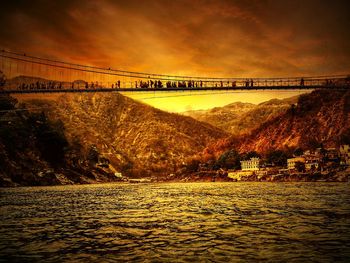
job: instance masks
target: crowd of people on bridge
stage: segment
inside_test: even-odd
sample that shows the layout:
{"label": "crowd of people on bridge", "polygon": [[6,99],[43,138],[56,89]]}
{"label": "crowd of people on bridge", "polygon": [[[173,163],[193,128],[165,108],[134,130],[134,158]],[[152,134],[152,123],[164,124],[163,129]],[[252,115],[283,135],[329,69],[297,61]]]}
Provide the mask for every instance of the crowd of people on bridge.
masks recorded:
{"label": "crowd of people on bridge", "polygon": [[220,88],[229,87],[236,87],[236,81],[231,81],[233,82],[227,81],[228,82],[218,81],[204,81],[200,80],[196,81],[192,80],[184,81],[165,81],[165,86],[161,80],[151,80],[145,81],[141,80],[139,81],[135,81],[135,88],[151,88],[155,89],[162,88],[193,88],[214,87],[222,87]]}
{"label": "crowd of people on bridge", "polygon": [[[249,88],[269,86],[289,86],[290,82],[282,84],[282,80],[259,81],[256,86],[253,79],[245,79],[247,80],[233,81],[224,81],[220,80],[216,81],[208,80],[204,81],[200,80],[176,81],[171,81],[169,80],[165,82],[161,80],[136,80],[133,88],[132,82],[125,82],[122,88],[120,79],[113,84],[105,84],[101,82],[88,82],[83,80],[71,82],[47,81],[38,81],[30,83],[24,83],[17,84],[17,89],[25,91],[28,90],[62,90],[73,89],[80,90],[87,89],[91,90],[98,89],[105,89],[109,88],[114,89],[130,88],[153,89],[161,89],[165,88],[170,89],[197,88],[230,88],[243,87],[249,89]],[[318,83],[318,85],[329,86],[336,86],[337,84],[336,80],[326,79],[322,83]],[[304,78],[301,78],[299,82],[299,87],[313,87],[313,82],[309,80],[306,84]],[[350,78],[346,78],[344,84],[350,86]],[[293,87],[298,86],[298,80],[294,80],[292,85]]]}
{"label": "crowd of people on bridge", "polygon": [[[101,83],[97,82],[87,82],[83,81],[77,82],[69,82],[49,81],[35,81],[37,82],[25,83],[25,82],[17,84],[17,89],[25,91],[26,90],[56,90],[77,89],[100,89],[106,87]],[[112,89],[117,88],[121,88],[121,83],[119,79],[115,84],[113,83],[111,87]]]}
{"label": "crowd of people on bridge", "polygon": [[[54,90],[77,89],[98,89],[107,88],[118,89],[122,88],[120,79],[114,83],[106,85],[100,82],[94,82],[78,81],[70,82],[48,81],[37,81],[29,83],[27,82],[16,84],[18,90]],[[154,89],[171,88],[194,88],[213,87],[217,88],[219,87],[223,88],[225,87],[230,88],[228,87],[236,88],[236,81],[229,81],[225,82],[221,81],[201,81],[203,80],[196,81],[192,80],[184,81],[168,81],[164,82],[161,80],[150,80],[146,81],[140,80],[135,82],[134,88],[143,88],[145,89],[150,88]],[[126,82],[124,87],[128,87],[127,82]],[[252,79],[249,83],[253,83]],[[246,85],[247,88],[250,85]]]}
{"label": "crowd of people on bridge", "polygon": [[37,82],[29,83],[22,83],[18,84],[17,88],[20,90],[53,90],[57,89],[61,90],[63,87],[63,82],[57,82],[53,81],[45,82],[35,81]]}

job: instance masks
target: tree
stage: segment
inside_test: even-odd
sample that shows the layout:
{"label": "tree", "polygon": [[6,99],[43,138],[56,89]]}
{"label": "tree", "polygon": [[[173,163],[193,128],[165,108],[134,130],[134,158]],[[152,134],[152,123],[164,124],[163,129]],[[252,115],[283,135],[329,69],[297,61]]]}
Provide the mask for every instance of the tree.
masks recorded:
{"label": "tree", "polygon": [[239,153],[236,150],[232,149],[231,149],[222,154],[218,159],[215,166],[219,168],[230,169],[240,169],[240,163],[241,157]]}
{"label": "tree", "polygon": [[269,163],[275,166],[283,166],[286,164],[288,156],[287,155],[284,151],[280,150],[273,150],[268,153],[266,158],[268,163]]}
{"label": "tree", "polygon": [[194,158],[190,160],[189,161],[186,165],[186,170],[189,172],[197,172],[199,167],[200,161],[197,159]]}
{"label": "tree", "polygon": [[299,172],[305,172],[305,164],[303,162],[297,161],[295,164],[295,169]]}
{"label": "tree", "polygon": [[0,72],[0,88],[4,86],[5,86],[6,82],[6,78],[5,74],[1,71]]}
{"label": "tree", "polygon": [[244,154],[242,159],[247,160],[248,160],[255,157],[260,158],[261,158],[261,155],[255,151],[251,151],[249,152],[245,154]]}
{"label": "tree", "polygon": [[301,156],[303,154],[303,150],[299,147],[295,149],[293,154],[295,155],[293,156]]}
{"label": "tree", "polygon": [[95,145],[91,145],[88,150],[87,156],[87,160],[93,165],[96,165],[94,164],[98,163],[99,153],[96,146]]}
{"label": "tree", "polygon": [[350,129],[347,129],[346,131],[341,134],[339,142],[340,142],[340,145],[345,144],[346,144],[350,145]]}
{"label": "tree", "polygon": [[5,114],[6,112],[6,111],[15,109],[16,107],[17,101],[18,103],[17,99],[14,98],[8,95],[0,95],[0,111],[3,111],[0,114]]}
{"label": "tree", "polygon": [[292,116],[294,116],[296,112],[296,106],[297,105],[293,104],[291,105],[289,110]]}
{"label": "tree", "polygon": [[68,143],[64,134],[64,130],[63,123],[60,121],[53,122],[49,120],[43,112],[40,114],[32,114],[28,120],[29,124],[33,127],[33,131],[37,140],[37,146],[41,153],[43,159],[50,163],[52,166],[57,167],[63,164],[66,150]]}
{"label": "tree", "polygon": [[321,142],[320,142],[316,139],[315,138],[311,138],[308,142],[307,140],[306,147],[308,149],[314,150],[318,148],[322,148],[322,146],[323,146]]}

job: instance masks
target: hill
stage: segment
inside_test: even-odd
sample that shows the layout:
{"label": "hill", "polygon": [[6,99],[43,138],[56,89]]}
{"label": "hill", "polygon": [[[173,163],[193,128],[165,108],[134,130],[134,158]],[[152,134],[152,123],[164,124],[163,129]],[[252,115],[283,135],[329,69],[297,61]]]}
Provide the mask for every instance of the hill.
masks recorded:
{"label": "hill", "polygon": [[267,121],[248,135],[240,140],[239,149],[242,153],[253,150],[260,152],[264,152],[270,149],[281,149],[287,147],[313,148],[318,147],[322,144],[325,147],[334,147],[340,143],[349,132],[350,128],[350,91],[338,90],[316,90],[311,93],[300,96],[296,107],[290,107],[286,112],[275,117]]}
{"label": "hill", "polygon": [[208,110],[188,111],[183,113],[184,115],[192,117],[197,120],[209,123],[212,125],[228,132],[235,136],[247,134],[254,129],[259,127],[263,123],[282,113],[288,109],[290,105],[297,102],[297,97],[291,97],[283,100],[277,99],[273,99],[269,101],[261,103],[257,105],[249,103],[236,102],[223,107],[219,107]]}
{"label": "hill", "polygon": [[[94,152],[97,157],[109,163],[113,169],[131,177],[162,176],[173,172],[190,156],[201,151],[210,143],[228,136],[225,132],[208,124],[197,121],[191,118],[175,114],[167,113],[136,101],[117,93],[97,94],[75,94],[63,95],[54,100],[29,100],[23,101],[26,107],[30,109],[32,114],[40,114],[42,111],[51,123],[61,123],[64,136],[69,146],[79,145],[80,151],[76,157],[80,163],[86,161],[86,156]],[[65,163],[71,163],[70,159]]]}
{"label": "hill", "polygon": [[265,153],[271,150],[296,148],[298,147],[308,149],[322,146],[327,147],[334,147],[342,143],[350,143],[350,91],[340,90],[316,90],[309,94],[305,94],[300,96],[296,105],[292,104],[286,111],[270,119],[263,123],[257,128],[242,136],[234,136],[220,140],[206,148],[204,153],[217,156],[230,149],[236,149],[243,154],[252,151]]}

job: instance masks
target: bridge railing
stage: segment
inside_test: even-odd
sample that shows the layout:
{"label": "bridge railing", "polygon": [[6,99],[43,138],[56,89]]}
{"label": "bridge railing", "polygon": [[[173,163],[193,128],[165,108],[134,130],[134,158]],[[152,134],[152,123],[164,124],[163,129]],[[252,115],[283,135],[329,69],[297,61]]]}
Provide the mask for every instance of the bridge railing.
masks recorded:
{"label": "bridge railing", "polygon": [[67,90],[133,90],[185,90],[190,89],[194,90],[205,89],[261,89],[265,88],[269,89],[296,88],[302,89],[322,87],[323,88],[343,87],[350,88],[350,75],[317,76],[311,77],[264,78],[225,78],[169,75],[128,71],[109,68],[104,68],[58,61],[53,59],[46,59],[25,54],[0,50],[0,89],[9,92],[43,91],[48,90],[52,91]]}

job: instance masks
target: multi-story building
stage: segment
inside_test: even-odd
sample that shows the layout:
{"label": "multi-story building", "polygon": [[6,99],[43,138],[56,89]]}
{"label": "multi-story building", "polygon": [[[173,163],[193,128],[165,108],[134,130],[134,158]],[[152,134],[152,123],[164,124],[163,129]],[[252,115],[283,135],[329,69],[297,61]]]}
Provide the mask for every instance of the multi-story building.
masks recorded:
{"label": "multi-story building", "polygon": [[249,160],[247,160],[241,161],[241,170],[246,171],[256,171],[260,169],[260,158],[256,157],[254,157]]}
{"label": "multi-story building", "polygon": [[335,148],[327,148],[326,151],[326,157],[328,161],[335,161],[340,160],[337,158],[339,158],[337,149]]}
{"label": "multi-story building", "polygon": [[305,169],[310,171],[311,170],[318,170],[320,167],[320,163],[317,161],[308,161],[308,159],[305,163]]}
{"label": "multi-story building", "polygon": [[321,148],[319,148],[314,151],[306,150],[304,153],[301,157],[303,157],[305,160],[305,169],[308,170],[316,170],[320,169],[321,164],[323,159],[322,151]]}
{"label": "multi-story building", "polygon": [[350,165],[350,146],[348,145],[341,145],[339,149],[340,157],[340,164],[343,165]]}
{"label": "multi-story building", "polygon": [[289,170],[294,170],[295,168],[295,164],[298,162],[304,163],[305,165],[305,158],[303,157],[296,157],[288,159],[287,160],[287,165]]}

